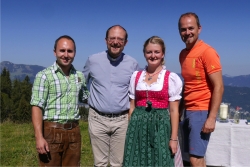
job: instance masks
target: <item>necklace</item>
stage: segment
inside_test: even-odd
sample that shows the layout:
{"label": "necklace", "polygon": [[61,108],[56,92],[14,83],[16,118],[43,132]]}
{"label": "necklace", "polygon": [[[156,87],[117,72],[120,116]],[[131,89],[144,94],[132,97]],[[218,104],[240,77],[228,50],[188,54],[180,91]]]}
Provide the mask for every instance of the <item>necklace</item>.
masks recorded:
{"label": "necklace", "polygon": [[157,72],[151,75],[146,71],[149,77],[148,76],[148,81],[150,81],[154,75],[155,75],[162,71],[162,67],[161,70],[160,70]]}

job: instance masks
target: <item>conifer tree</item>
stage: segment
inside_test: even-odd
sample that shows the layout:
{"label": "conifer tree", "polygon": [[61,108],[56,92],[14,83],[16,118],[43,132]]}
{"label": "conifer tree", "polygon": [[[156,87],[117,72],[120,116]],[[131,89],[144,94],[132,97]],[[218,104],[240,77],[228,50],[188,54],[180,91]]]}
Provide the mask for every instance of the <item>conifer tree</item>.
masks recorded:
{"label": "conifer tree", "polygon": [[29,103],[31,99],[32,84],[30,82],[29,76],[26,76],[24,80],[22,81],[21,85],[21,89],[22,95],[24,95],[26,101]]}
{"label": "conifer tree", "polygon": [[15,120],[19,120],[18,115],[20,113],[18,109],[20,100],[21,100],[22,95],[21,86],[21,81],[20,81],[17,79],[16,78],[13,82],[12,95],[11,95],[13,103],[13,113],[11,115],[12,121],[15,122]]}
{"label": "conifer tree", "polygon": [[21,123],[27,122],[31,122],[31,107],[29,103],[25,98],[25,95],[22,95],[21,99],[20,99],[18,107],[16,111],[17,111],[15,117],[16,115],[16,118],[14,122]]}
{"label": "conifer tree", "polygon": [[3,93],[7,94],[10,99],[11,96],[11,89],[12,87],[11,82],[10,75],[9,71],[5,68],[4,68],[1,74],[1,93]]}
{"label": "conifer tree", "polygon": [[7,119],[12,111],[12,107],[11,92],[11,88],[12,90],[10,75],[9,71],[5,68],[2,70],[1,77],[1,102],[0,107],[1,111],[1,122]]}
{"label": "conifer tree", "polygon": [[32,84],[30,84],[30,80],[28,76],[26,76],[24,80],[21,82],[15,80],[13,84],[13,100],[15,103],[15,113],[14,118],[16,118],[12,121],[19,122],[30,122],[31,120],[31,107],[29,103],[31,98],[31,94]]}
{"label": "conifer tree", "polygon": [[13,112],[12,107],[12,103],[13,105],[11,98],[10,99],[6,93],[2,93],[1,91],[1,106],[0,104],[1,112],[0,110],[1,114],[1,122],[2,122],[9,119],[11,120],[11,113]]}
{"label": "conifer tree", "polygon": [[18,108],[19,102],[22,96],[21,89],[21,82],[17,79],[16,78],[13,82],[13,85],[11,97],[13,102],[13,105],[14,109]]}

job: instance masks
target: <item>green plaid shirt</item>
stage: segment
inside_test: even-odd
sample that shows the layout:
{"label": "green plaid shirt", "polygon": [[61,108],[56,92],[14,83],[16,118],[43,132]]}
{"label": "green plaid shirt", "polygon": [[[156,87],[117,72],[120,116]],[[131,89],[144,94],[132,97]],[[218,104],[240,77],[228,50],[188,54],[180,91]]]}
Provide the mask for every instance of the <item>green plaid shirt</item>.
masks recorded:
{"label": "green plaid shirt", "polygon": [[37,73],[33,86],[32,90],[31,105],[40,107],[43,111],[43,120],[47,120],[55,122],[64,123],[68,121],[79,120],[80,118],[78,105],[79,101],[82,102],[88,98],[89,93],[88,93],[83,74],[79,71],[76,71],[72,64],[72,66],[68,79],[56,62],[53,65]]}

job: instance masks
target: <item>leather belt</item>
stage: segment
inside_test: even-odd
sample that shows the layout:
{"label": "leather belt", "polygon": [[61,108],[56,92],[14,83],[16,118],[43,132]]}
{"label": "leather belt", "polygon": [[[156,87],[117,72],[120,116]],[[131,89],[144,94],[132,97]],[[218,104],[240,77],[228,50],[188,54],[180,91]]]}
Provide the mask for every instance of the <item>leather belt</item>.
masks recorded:
{"label": "leather belt", "polygon": [[101,112],[93,107],[89,105],[90,109],[91,108],[97,113],[102,116],[110,118],[117,117],[124,115],[128,113],[128,110],[125,110],[120,113],[117,114],[115,113],[108,114]]}
{"label": "leather belt", "polygon": [[55,122],[45,121],[44,122],[44,127],[50,127],[59,128],[63,129],[68,130],[72,129],[78,126],[79,126],[79,122],[77,121],[65,123],[64,124]]}

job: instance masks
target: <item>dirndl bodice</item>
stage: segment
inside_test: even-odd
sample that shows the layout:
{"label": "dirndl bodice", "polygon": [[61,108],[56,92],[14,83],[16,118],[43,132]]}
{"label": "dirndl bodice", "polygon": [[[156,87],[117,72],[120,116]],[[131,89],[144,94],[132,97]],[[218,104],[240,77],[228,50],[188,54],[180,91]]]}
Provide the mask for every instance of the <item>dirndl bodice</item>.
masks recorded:
{"label": "dirndl bodice", "polygon": [[152,103],[152,107],[155,108],[168,108],[168,101],[169,97],[168,92],[168,80],[170,72],[168,71],[166,71],[164,79],[163,87],[161,91],[156,91],[140,90],[136,90],[136,87],[138,83],[138,81],[141,75],[142,71],[139,71],[136,76],[135,83],[135,104],[136,106],[147,107],[147,101],[149,101]]}

